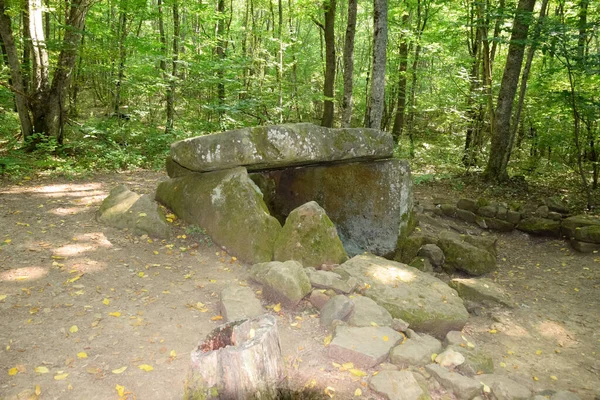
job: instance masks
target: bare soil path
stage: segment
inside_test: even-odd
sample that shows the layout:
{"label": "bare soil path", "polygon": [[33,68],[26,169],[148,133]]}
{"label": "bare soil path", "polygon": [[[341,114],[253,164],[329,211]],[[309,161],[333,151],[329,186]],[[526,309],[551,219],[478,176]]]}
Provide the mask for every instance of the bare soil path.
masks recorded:
{"label": "bare soil path", "polygon": [[[124,399],[181,399],[191,350],[219,323],[217,307],[219,290],[230,283],[259,288],[248,281],[246,266],[213,244],[197,229],[173,221],[173,238],[161,241],[98,225],[93,216],[110,189],[120,183],[139,193],[152,193],[164,174],[143,171],[72,180],[35,178],[16,184],[0,181],[0,399],[118,399],[121,385]],[[474,336],[476,344],[493,355],[497,371],[511,375],[533,389],[571,390],[588,400],[600,394],[600,254],[577,255],[563,242],[532,238],[516,233],[500,236],[499,271],[492,277],[507,288],[521,306],[517,310],[486,311],[471,319],[465,330]],[[322,341],[328,333],[319,327],[317,312],[308,305],[298,310],[269,311],[278,316],[281,341],[290,378],[297,388],[308,387],[327,397],[380,399],[367,385],[369,375],[359,378],[332,365]],[[417,197],[431,196],[427,190],[418,190]]]}

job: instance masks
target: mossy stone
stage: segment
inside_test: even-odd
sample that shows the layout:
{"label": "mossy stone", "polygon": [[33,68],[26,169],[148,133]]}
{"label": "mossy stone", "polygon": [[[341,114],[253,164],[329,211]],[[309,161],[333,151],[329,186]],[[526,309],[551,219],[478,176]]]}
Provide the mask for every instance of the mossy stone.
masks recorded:
{"label": "mossy stone", "polygon": [[559,237],[561,228],[561,222],[548,219],[544,218],[534,217],[530,217],[519,221],[521,222],[517,225],[517,229],[534,235],[543,236]]}

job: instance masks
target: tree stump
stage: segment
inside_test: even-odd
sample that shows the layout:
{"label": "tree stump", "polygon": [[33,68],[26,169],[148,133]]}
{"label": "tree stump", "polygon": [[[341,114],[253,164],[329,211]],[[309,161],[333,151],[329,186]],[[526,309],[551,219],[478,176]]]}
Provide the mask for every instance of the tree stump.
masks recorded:
{"label": "tree stump", "polygon": [[284,365],[275,318],[270,315],[263,315],[252,319],[248,319],[230,322],[215,329],[207,337],[191,354],[191,368],[186,385],[184,399],[275,399],[284,384]]}

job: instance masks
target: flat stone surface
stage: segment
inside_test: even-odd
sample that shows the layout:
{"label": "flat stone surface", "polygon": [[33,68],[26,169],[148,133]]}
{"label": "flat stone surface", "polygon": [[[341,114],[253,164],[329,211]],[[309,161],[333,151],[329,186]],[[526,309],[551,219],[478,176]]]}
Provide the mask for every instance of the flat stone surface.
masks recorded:
{"label": "flat stone surface", "polygon": [[332,271],[318,270],[311,267],[306,268],[306,272],[310,280],[313,287],[323,289],[332,289],[339,293],[349,294],[357,287],[357,280],[354,278],[342,278],[342,276]]}
{"label": "flat stone surface", "polygon": [[458,235],[447,232],[443,232],[439,237],[438,245],[443,251],[445,255],[445,266],[450,267],[465,272],[470,275],[477,276],[491,272],[496,269],[496,258],[492,253],[464,240],[467,236]]}
{"label": "flat stone surface", "polygon": [[474,397],[481,394],[483,385],[478,381],[472,378],[467,377],[455,372],[451,372],[437,364],[430,364],[425,366],[425,370],[430,374],[446,389],[452,391],[457,398],[461,400],[470,400]]}
{"label": "flat stone surface", "polygon": [[561,233],[569,239],[574,238],[575,234],[575,230],[580,227],[589,226],[596,226],[600,225],[600,218],[595,215],[590,215],[580,214],[582,215],[577,215],[564,219],[561,224]]}
{"label": "flat stone surface", "polygon": [[220,296],[219,310],[224,319],[224,322],[229,322],[242,319],[257,317],[265,312],[260,302],[256,297],[254,291],[249,287],[244,287],[237,285],[231,285],[226,287],[221,291]]}
{"label": "flat stone surface", "polygon": [[452,345],[447,347],[447,349],[451,349],[462,354],[465,358],[465,361],[457,367],[457,371],[466,376],[474,377],[481,374],[494,374],[494,365],[492,357],[488,354],[481,350],[468,347],[463,347],[459,345]]}
{"label": "flat stone surface", "polygon": [[435,336],[443,338],[449,330],[461,330],[468,318],[468,313],[455,290],[439,279],[406,265],[371,255],[361,255],[355,257],[333,270],[342,275],[355,277],[359,282],[359,286],[365,288],[363,294],[373,300],[388,311],[395,318],[399,318],[409,323],[414,330],[430,333]]}
{"label": "flat stone surface", "polygon": [[505,376],[493,374],[484,375],[486,374],[477,376],[477,380],[484,383],[489,387],[490,387],[497,400],[528,400],[532,394],[530,390],[524,386]]}
{"label": "flat stone surface", "polygon": [[320,317],[320,322],[322,326],[329,328],[334,320],[346,320],[349,315],[354,309],[354,303],[347,297],[343,295],[338,295],[333,297],[325,304],[321,310]]}
{"label": "flat stone surface", "polygon": [[440,267],[444,264],[445,258],[443,251],[435,244],[424,244],[416,255],[420,256],[425,257],[430,261],[432,265],[436,267]]}
{"label": "flat stone surface", "polygon": [[266,297],[276,302],[281,302],[288,306],[294,307],[311,291],[312,287],[302,265],[295,261],[291,260],[283,263],[275,261],[273,262],[254,264],[250,269],[250,274],[253,280],[263,285],[263,292]]}
{"label": "flat stone surface", "polygon": [[600,244],[590,243],[578,241],[574,239],[570,239],[570,243],[573,248],[579,252],[586,253],[592,253],[595,251],[600,251]]}
{"label": "flat stone surface", "polygon": [[336,360],[344,362],[352,362],[357,366],[364,368],[370,368],[386,360],[390,351],[404,336],[389,327],[361,327],[337,326],[334,335],[333,339],[329,346],[329,356]]}
{"label": "flat stone surface", "polygon": [[447,333],[447,334],[443,342],[444,346],[459,346],[467,348],[474,348],[476,347],[473,340],[470,336],[465,333],[461,331],[451,331]]}
{"label": "flat stone surface", "polygon": [[445,350],[441,353],[435,358],[435,362],[441,366],[447,368],[454,368],[464,363],[466,358],[459,352],[451,348]]}
{"label": "flat stone surface", "polygon": [[373,300],[367,297],[359,295],[350,296],[350,300],[354,303],[354,309],[347,321],[350,326],[371,326],[374,324],[381,326],[392,326],[392,317],[388,311],[379,305]]}
{"label": "flat stone surface", "polygon": [[319,310],[321,310],[324,305],[329,301],[330,297],[321,291],[319,290],[312,290],[311,294],[309,299],[312,305]]}
{"label": "flat stone surface", "polygon": [[189,170],[205,172],[244,166],[251,170],[259,170],[338,161],[377,159],[392,157],[394,143],[391,135],[380,130],[361,128],[352,128],[332,129],[306,123],[245,128],[185,139],[171,144],[170,156],[174,162]]}
{"label": "flat stone surface", "polygon": [[370,388],[381,395],[386,399],[393,400],[424,400],[428,398],[428,395],[419,384],[411,372],[407,371],[402,371],[384,370],[379,372],[376,376],[372,377],[369,383]]}
{"label": "flat stone surface", "polygon": [[580,400],[580,397],[576,394],[569,391],[558,391],[550,397],[550,400]]}
{"label": "flat stone surface", "polygon": [[428,335],[424,334],[419,335],[412,333],[410,338],[408,338],[400,344],[393,348],[390,354],[390,361],[394,364],[402,367],[415,366],[419,367],[432,362],[431,356],[440,352],[442,348],[441,342],[438,340]]}
{"label": "flat stone surface", "polygon": [[544,236],[559,237],[561,230],[561,222],[545,218],[537,217],[527,217],[529,218],[522,219],[517,226],[518,230],[538,236]]}
{"label": "flat stone surface", "polygon": [[457,290],[459,296],[465,300],[467,300],[490,305],[502,305],[513,309],[516,305],[508,293],[500,286],[495,283],[491,280],[486,278],[468,278],[464,279],[460,278],[451,279],[450,286]]}

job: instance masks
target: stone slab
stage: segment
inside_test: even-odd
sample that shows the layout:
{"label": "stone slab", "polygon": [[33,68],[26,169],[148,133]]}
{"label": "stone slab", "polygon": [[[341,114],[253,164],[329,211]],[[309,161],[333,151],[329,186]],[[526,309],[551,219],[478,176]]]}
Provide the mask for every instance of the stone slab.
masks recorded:
{"label": "stone slab", "polygon": [[445,388],[453,392],[456,397],[461,400],[471,400],[476,396],[481,394],[483,385],[475,379],[467,377],[455,372],[451,372],[437,364],[430,364],[425,366],[425,370],[429,373]]}
{"label": "stone slab", "polygon": [[376,376],[372,377],[369,383],[370,388],[381,395],[386,399],[391,400],[425,400],[429,398],[428,393],[423,389],[410,371],[404,371],[384,370],[379,372]]}
{"label": "stone slab", "polygon": [[370,368],[386,360],[390,351],[404,336],[389,327],[361,327],[337,326],[334,335],[333,339],[329,346],[329,356],[336,360],[344,362],[353,362],[356,366],[364,368]]}
{"label": "stone slab", "polygon": [[224,322],[229,322],[242,319],[257,317],[265,312],[260,302],[256,297],[254,291],[249,287],[245,287],[237,285],[231,285],[226,287],[221,291],[220,296],[219,310],[224,319]]}

